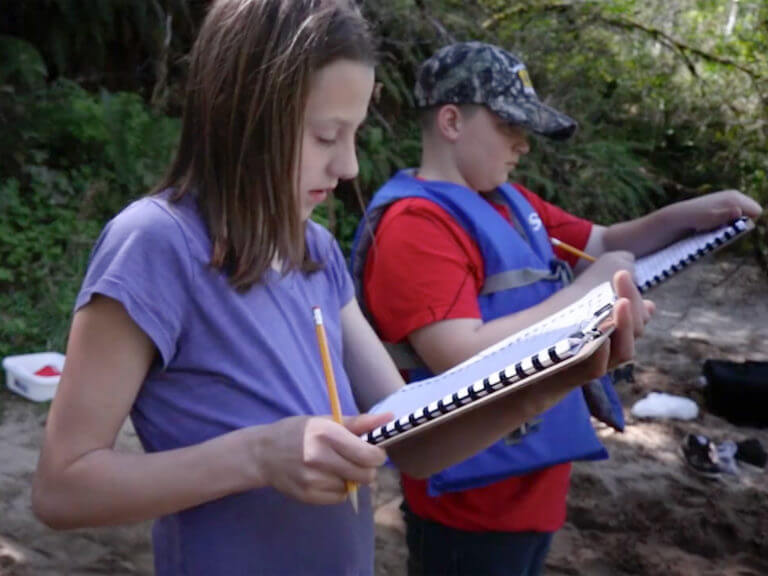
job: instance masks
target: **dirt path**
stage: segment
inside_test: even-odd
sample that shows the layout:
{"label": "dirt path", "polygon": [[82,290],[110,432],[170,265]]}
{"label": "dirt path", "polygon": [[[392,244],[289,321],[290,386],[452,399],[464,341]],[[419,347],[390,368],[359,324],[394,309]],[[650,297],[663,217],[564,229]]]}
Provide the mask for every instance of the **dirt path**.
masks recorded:
{"label": "dirt path", "polygon": [[[41,443],[47,408],[47,404],[35,404],[13,395],[4,389],[0,396],[0,503],[0,576],[25,576],[146,575],[152,574],[152,555],[149,540],[149,524],[125,527],[82,530],[65,533],[51,531],[33,519],[29,504],[31,481]],[[121,432],[117,445],[123,450],[139,451],[138,440],[128,422]]]}
{"label": "dirt path", "polygon": [[[768,473],[746,472],[739,477],[716,481],[700,479],[685,467],[677,451],[681,440],[689,432],[703,433],[718,441],[756,436],[768,449],[768,430],[738,428],[704,411],[694,422],[637,421],[629,417],[625,434],[600,431],[613,457],[608,462],[575,465],[569,504],[569,521],[556,538],[547,565],[547,574],[603,576],[623,574],[653,575],[755,576],[768,574]],[[622,385],[620,391],[627,413],[632,404],[652,389],[688,396],[704,406],[696,382],[705,357],[768,359],[768,282],[757,269],[728,261],[699,265],[651,294],[658,306],[658,314],[639,346],[635,382]],[[0,576],[150,575],[152,571],[148,524],[122,528],[56,533],[35,522],[29,509],[29,488],[46,415],[46,407],[28,402],[3,390],[0,399]],[[405,574],[405,551],[399,518],[393,502],[398,495],[397,477],[386,469],[379,476],[377,503],[384,507],[377,512],[377,576]],[[131,427],[124,427],[118,444],[123,450],[139,449]]]}

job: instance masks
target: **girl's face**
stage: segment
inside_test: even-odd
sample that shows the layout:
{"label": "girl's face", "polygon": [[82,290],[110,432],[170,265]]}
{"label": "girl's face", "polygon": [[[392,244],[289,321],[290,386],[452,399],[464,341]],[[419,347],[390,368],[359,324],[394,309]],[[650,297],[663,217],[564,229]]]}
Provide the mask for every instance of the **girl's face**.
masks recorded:
{"label": "girl's face", "polygon": [[302,154],[299,162],[298,189],[302,222],[307,220],[316,206],[321,203],[336,186],[339,180],[354,178],[358,172],[355,144],[356,131],[365,119],[374,84],[374,69],[370,65],[349,60],[337,60],[325,66],[313,74],[304,115],[304,124],[302,138]]}

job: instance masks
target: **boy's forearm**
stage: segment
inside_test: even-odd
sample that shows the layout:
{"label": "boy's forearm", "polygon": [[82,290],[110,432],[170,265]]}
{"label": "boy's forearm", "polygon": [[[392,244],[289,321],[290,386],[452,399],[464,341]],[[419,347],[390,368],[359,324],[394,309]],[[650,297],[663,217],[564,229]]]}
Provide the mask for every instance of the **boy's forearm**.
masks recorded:
{"label": "boy's forearm", "polygon": [[741,216],[756,218],[761,214],[762,208],[757,202],[735,190],[725,190],[672,204],[641,218],[612,226],[606,229],[597,228],[602,236],[601,241],[603,250],[629,250],[637,256],[642,256],[662,248],[694,231],[710,230],[726,224]]}
{"label": "boy's forearm", "polygon": [[577,281],[554,294],[540,303],[524,310],[481,324],[475,333],[475,354],[480,351],[540,321],[570,305],[591,290],[594,286],[587,283],[582,283]]}
{"label": "boy's forearm", "polygon": [[487,348],[568,306],[588,292],[595,285],[580,280],[533,307],[484,323],[479,319],[455,319],[438,322],[425,327],[410,334],[408,340],[422,360],[433,373],[440,373],[451,368]]}
{"label": "boy's forearm", "polygon": [[679,212],[679,204],[672,204],[639,218],[615,224],[604,229],[602,241],[604,251],[615,251],[620,250],[632,252],[638,258],[658,250],[684,237],[692,229]]}
{"label": "boy's forearm", "polygon": [[243,429],[197,445],[175,450],[150,454],[120,453],[110,449],[95,450],[83,456],[62,470],[54,472],[52,464],[42,463],[34,482],[32,499],[34,512],[46,524],[57,529],[69,529],[87,526],[124,524],[142,521],[173,513],[211,500],[259,486],[263,481],[253,461],[254,440],[247,437],[248,429]]}

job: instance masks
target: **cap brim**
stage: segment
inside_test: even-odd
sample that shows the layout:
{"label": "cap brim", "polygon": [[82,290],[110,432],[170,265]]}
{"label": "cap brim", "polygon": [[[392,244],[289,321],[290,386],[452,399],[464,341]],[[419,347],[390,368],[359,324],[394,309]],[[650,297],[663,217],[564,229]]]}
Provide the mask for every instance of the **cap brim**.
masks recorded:
{"label": "cap brim", "polygon": [[521,125],[535,133],[557,140],[564,140],[572,136],[576,130],[578,125],[575,120],[551,107],[546,105],[535,99],[531,99],[507,104],[503,109],[496,110],[493,106],[493,111],[503,119],[513,124]]}

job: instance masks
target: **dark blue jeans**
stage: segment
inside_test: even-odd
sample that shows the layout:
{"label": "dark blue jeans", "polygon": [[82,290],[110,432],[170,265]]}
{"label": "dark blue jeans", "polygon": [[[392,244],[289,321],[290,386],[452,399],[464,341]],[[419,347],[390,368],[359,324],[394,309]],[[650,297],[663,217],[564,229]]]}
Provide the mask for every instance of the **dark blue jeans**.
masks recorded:
{"label": "dark blue jeans", "polygon": [[455,529],[423,519],[414,514],[403,505],[407,530],[406,537],[409,552],[408,563],[408,576],[538,576],[542,574],[545,560],[553,535],[552,533],[530,532],[472,532]]}

